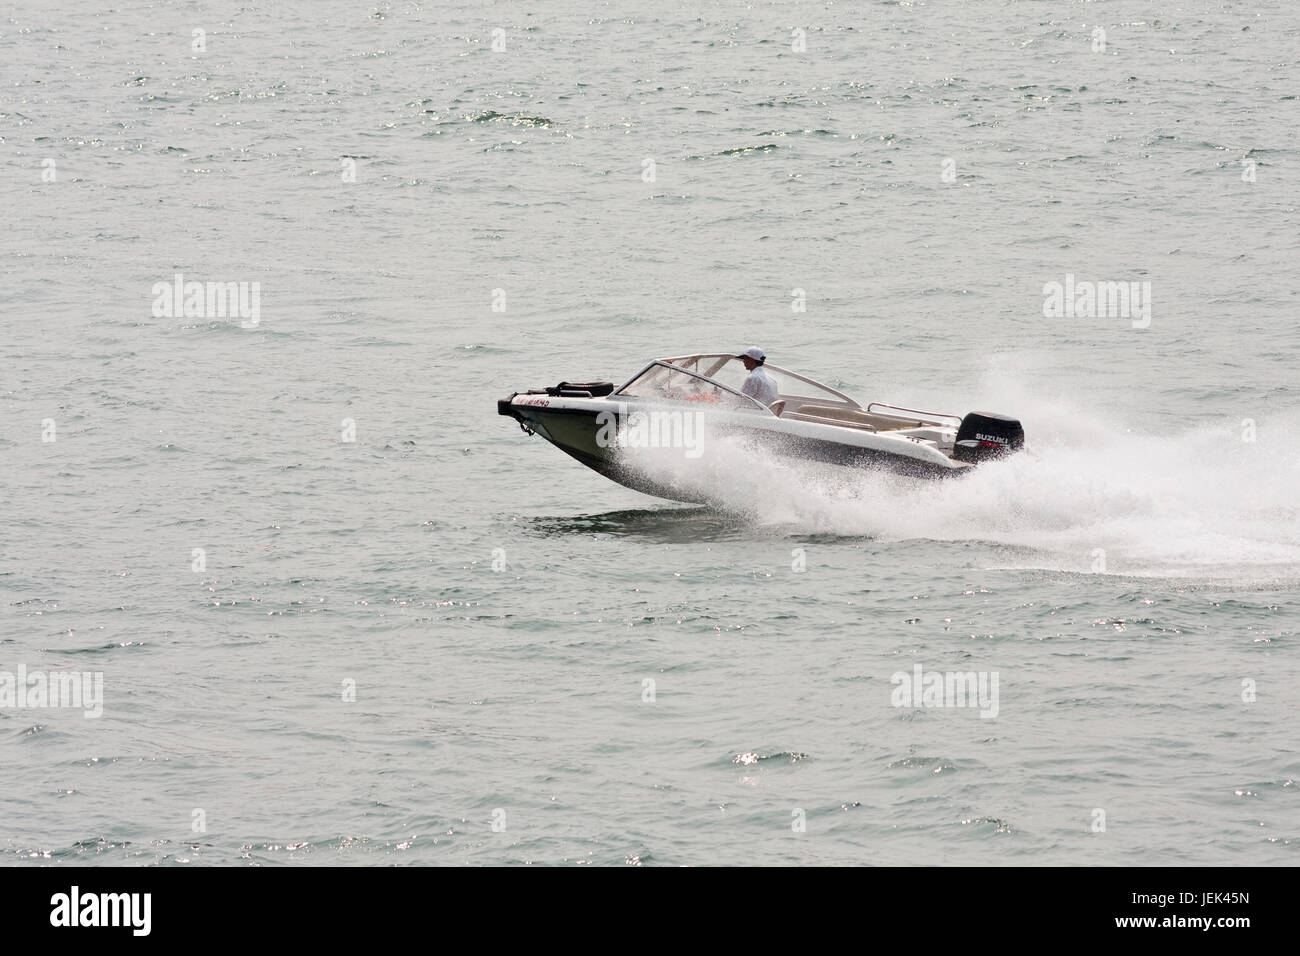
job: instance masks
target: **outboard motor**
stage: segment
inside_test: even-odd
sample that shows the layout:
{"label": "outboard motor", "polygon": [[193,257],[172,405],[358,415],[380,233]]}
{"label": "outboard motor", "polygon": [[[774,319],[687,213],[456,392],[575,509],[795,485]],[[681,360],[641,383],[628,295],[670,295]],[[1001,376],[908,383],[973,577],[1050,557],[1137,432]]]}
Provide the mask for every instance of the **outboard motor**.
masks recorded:
{"label": "outboard motor", "polygon": [[1024,431],[1018,420],[1000,414],[981,412],[971,412],[964,417],[957,433],[953,453],[954,460],[973,463],[1001,457],[1022,450],[1024,442]]}

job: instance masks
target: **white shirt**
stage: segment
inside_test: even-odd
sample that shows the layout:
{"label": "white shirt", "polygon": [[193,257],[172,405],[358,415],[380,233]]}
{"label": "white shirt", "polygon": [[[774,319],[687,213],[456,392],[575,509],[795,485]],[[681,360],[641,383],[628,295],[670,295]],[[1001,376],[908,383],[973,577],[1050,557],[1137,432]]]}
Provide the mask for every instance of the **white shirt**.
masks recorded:
{"label": "white shirt", "polygon": [[767,407],[779,397],[778,386],[765,372],[762,366],[756,366],[747,376],[742,386],[742,393],[755,399]]}

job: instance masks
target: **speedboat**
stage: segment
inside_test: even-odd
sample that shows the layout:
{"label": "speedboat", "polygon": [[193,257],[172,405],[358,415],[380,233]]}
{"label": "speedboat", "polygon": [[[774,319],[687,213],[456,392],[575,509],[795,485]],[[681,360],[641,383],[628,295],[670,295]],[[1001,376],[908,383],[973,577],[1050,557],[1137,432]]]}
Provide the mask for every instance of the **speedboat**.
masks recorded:
{"label": "speedboat", "polygon": [[962,474],[982,463],[1023,449],[1024,431],[1018,420],[997,413],[973,412],[960,416],[926,412],[875,402],[865,407],[839,390],[801,374],[765,362],[762,367],[777,384],[778,398],[767,405],[741,392],[745,371],[740,355],[719,352],[655,359],[619,388],[610,382],[569,383],[517,393],[498,401],[498,414],[514,418],[528,435],[537,434],[588,467],[625,486],[660,497],[696,503],[704,497],[697,488],[665,476],[661,469],[647,469],[636,449],[662,449],[690,463],[721,443],[737,441],[756,452],[853,468],[882,469],[915,477],[940,478]]}

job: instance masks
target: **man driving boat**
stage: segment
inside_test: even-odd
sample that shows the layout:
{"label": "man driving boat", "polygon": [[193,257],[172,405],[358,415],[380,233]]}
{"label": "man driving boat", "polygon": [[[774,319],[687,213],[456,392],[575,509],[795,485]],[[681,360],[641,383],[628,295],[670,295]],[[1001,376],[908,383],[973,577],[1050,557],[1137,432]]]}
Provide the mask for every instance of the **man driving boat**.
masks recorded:
{"label": "man driving boat", "polygon": [[751,347],[744,353],[735,357],[742,362],[749,373],[741,388],[742,393],[760,402],[765,406],[770,406],[778,399],[779,391],[775,382],[766,373],[762,367],[765,362],[765,353],[761,348]]}

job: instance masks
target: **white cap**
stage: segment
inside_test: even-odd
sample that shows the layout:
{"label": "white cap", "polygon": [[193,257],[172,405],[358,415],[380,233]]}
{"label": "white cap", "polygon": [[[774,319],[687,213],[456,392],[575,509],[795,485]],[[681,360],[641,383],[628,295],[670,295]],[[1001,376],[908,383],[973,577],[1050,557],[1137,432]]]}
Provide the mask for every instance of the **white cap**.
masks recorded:
{"label": "white cap", "polygon": [[760,363],[765,362],[765,353],[760,347],[752,347],[736,358],[743,358],[748,357]]}

